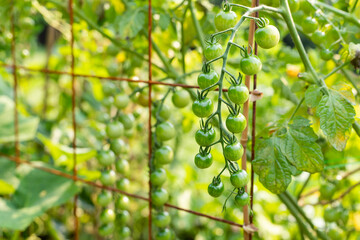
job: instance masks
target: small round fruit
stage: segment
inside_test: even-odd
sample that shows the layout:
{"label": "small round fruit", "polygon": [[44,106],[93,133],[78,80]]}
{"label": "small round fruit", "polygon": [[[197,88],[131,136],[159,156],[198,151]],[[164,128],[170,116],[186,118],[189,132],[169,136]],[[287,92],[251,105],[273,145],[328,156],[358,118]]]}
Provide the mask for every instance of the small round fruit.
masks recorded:
{"label": "small round fruit", "polygon": [[192,105],[192,110],[196,116],[197,116],[200,118],[205,118],[211,115],[213,111],[214,105],[213,107],[213,103],[209,98],[206,98],[202,99],[196,99]]}
{"label": "small round fruit", "polygon": [[255,33],[255,39],[257,43],[261,48],[268,49],[275,47],[279,42],[280,38],[280,34],[278,30],[275,26],[271,25],[266,25],[266,26],[258,28]]}
{"label": "small round fruit", "polygon": [[162,122],[164,123],[160,123],[156,128],[156,134],[157,140],[162,142],[163,141],[167,141],[175,137],[176,132],[174,126],[169,122]]}
{"label": "small round fruit", "polygon": [[173,151],[171,147],[169,146],[162,146],[155,151],[154,156],[154,162],[155,160],[156,164],[160,164],[162,165],[171,163],[173,159]]}
{"label": "small round fruit", "polygon": [[328,183],[326,184],[324,184],[320,186],[320,195],[321,199],[327,200],[331,200],[331,199],[335,193],[336,191],[336,186],[334,184]]}
{"label": "small round fruit", "polygon": [[124,195],[120,195],[118,199],[116,200],[115,205],[117,209],[126,210],[128,210],[129,209],[130,201],[128,197]]}
{"label": "small round fruit", "polygon": [[196,166],[201,169],[203,169],[207,168],[211,166],[213,162],[213,157],[211,153],[207,153],[203,154],[201,153],[197,153],[194,160]]}
{"label": "small round fruit", "polygon": [[312,34],[311,39],[315,44],[320,45],[325,41],[325,33],[323,31],[317,30]]}
{"label": "small round fruit", "polygon": [[130,188],[130,182],[127,178],[123,178],[121,179],[116,182],[116,186],[119,190],[128,192]]}
{"label": "small round fruit", "polygon": [[158,114],[161,120],[161,121],[165,121],[169,119],[171,115],[171,111],[169,107],[167,105],[163,104]]}
{"label": "small round fruit", "polygon": [[216,132],[215,132],[214,128],[211,127],[211,128],[207,130],[203,129],[199,129],[195,134],[195,139],[197,143],[201,146],[208,146],[212,144],[215,140],[216,136]]}
{"label": "small round fruit", "polygon": [[249,96],[249,92],[248,88],[244,85],[231,85],[228,90],[228,95],[230,99],[233,103],[238,104],[238,105],[243,104],[248,100]]}
{"label": "small round fruit", "polygon": [[149,92],[147,90],[143,90],[145,91],[140,92],[137,97],[137,101],[140,105],[144,107],[148,107],[149,103]]}
{"label": "small round fruit", "polygon": [[[213,70],[212,69],[208,72],[206,73],[202,72],[198,77],[197,80],[198,86],[199,84],[200,89],[204,89],[209,87],[213,85],[219,81],[219,77],[217,73]],[[212,90],[216,88],[216,86],[210,89],[211,90]]]}
{"label": "small round fruit", "polygon": [[330,208],[326,208],[324,212],[324,220],[327,222],[335,222],[339,220],[341,216],[341,212],[336,208],[334,208],[328,207]]}
{"label": "small round fruit", "polygon": [[151,182],[154,186],[159,186],[163,185],[166,180],[167,177],[165,169],[161,168],[157,168],[152,172],[150,176]]}
{"label": "small round fruit", "polygon": [[289,0],[289,6],[292,13],[294,13],[298,11],[300,6],[300,1],[298,0]]}
{"label": "small round fruit", "polygon": [[217,42],[213,43],[209,43],[206,47],[204,51],[205,58],[208,60],[211,60],[216,58],[222,55],[223,54],[223,50],[221,44]]}
{"label": "small round fruit", "polygon": [[128,114],[122,114],[119,116],[119,120],[123,125],[124,129],[127,130],[132,129],[135,119],[133,115],[130,113]]}
{"label": "small round fruit", "polygon": [[131,231],[129,227],[124,226],[124,227],[121,228],[119,232],[119,236],[120,235],[122,239],[126,239],[127,238],[131,235]]}
{"label": "small round fruit", "polygon": [[116,219],[116,223],[120,225],[123,225],[127,223],[130,219],[130,215],[128,211],[124,210],[125,211],[121,211],[118,215],[117,213]]}
{"label": "small round fruit", "polygon": [[236,116],[231,114],[227,117],[226,122],[226,126],[229,131],[233,133],[240,133],[244,131],[246,127],[247,123],[246,118],[240,113]]}
{"label": "small round fruit", "polygon": [[155,237],[155,240],[169,240],[171,239],[171,235],[172,235],[170,230],[166,228],[162,229],[159,229]]}
{"label": "small round fruit", "polygon": [[100,180],[103,185],[108,186],[114,184],[116,180],[116,175],[115,171],[111,170],[106,170],[101,173]]}
{"label": "small round fruit", "polygon": [[113,82],[107,81],[103,84],[102,88],[104,95],[109,96],[111,96],[115,94],[117,89],[116,85]]}
{"label": "small round fruit", "polygon": [[104,224],[110,223],[115,221],[116,216],[113,210],[111,209],[106,209],[102,211],[100,215],[100,221],[103,225]]}
{"label": "small round fruit", "polygon": [[110,224],[104,224],[100,226],[98,232],[99,230],[99,235],[103,237],[105,237],[111,235],[114,231],[115,228],[113,223],[108,223]]}
{"label": "small round fruit", "polygon": [[117,172],[124,175],[128,174],[130,169],[129,162],[126,160],[124,159],[120,159],[115,162],[115,167]]}
{"label": "small round fruit", "polygon": [[327,234],[328,236],[331,240],[335,240],[344,239],[344,238],[341,232],[340,233],[340,229],[334,226],[331,226],[330,229],[329,229]]}
{"label": "small round fruit", "polygon": [[100,151],[97,157],[99,163],[104,166],[108,166],[114,163],[115,161],[115,156],[114,152],[113,152],[109,150],[105,151]]}
{"label": "small round fruit", "polygon": [[214,20],[215,26],[218,31],[223,31],[232,28],[236,25],[237,21],[237,14],[229,9],[226,11],[222,11],[220,12],[216,15]]}
{"label": "small round fruit", "polygon": [[160,228],[164,228],[166,227],[170,224],[171,218],[169,213],[165,211],[160,211],[162,212],[157,212],[155,216],[154,217],[154,223],[156,227]]}
{"label": "small round fruit", "polygon": [[102,101],[101,103],[105,108],[110,109],[112,106],[114,102],[114,101],[113,97],[105,97]]}
{"label": "small round fruit", "polygon": [[152,199],[152,203],[156,206],[159,207],[163,205],[167,202],[169,197],[168,193],[165,189],[161,188],[154,190],[151,194]]}
{"label": "small round fruit", "polygon": [[248,175],[246,171],[242,169],[243,170],[240,170],[231,174],[230,179],[232,185],[237,188],[241,188],[247,185],[248,181],[249,180]]}
{"label": "small round fruit", "polygon": [[249,204],[250,200],[250,198],[248,194],[249,193],[244,192],[241,194],[237,194],[235,197],[235,203],[236,203],[238,207],[243,207]]}
{"label": "small round fruit", "polygon": [[325,60],[323,61],[327,61],[331,59],[332,59],[333,55],[333,52],[331,50],[327,49],[323,49],[320,51],[320,55],[321,59]]}
{"label": "small round fruit", "polygon": [[210,185],[209,183],[208,190],[208,192],[210,196],[215,197],[215,198],[220,196],[223,192],[224,190],[224,186],[221,180],[213,182],[215,181],[213,181]]}
{"label": "small round fruit", "polygon": [[238,161],[242,156],[244,151],[242,146],[237,140],[236,142],[229,144],[224,148],[224,154],[225,158],[231,161]]}
{"label": "small round fruit", "polygon": [[181,89],[183,90],[179,90],[175,91],[173,95],[172,96],[172,101],[175,107],[179,108],[183,108],[187,106],[189,103],[191,99],[189,94],[188,91]]}
{"label": "small round fruit", "polygon": [[240,68],[242,72],[246,75],[253,75],[258,73],[262,68],[262,64],[259,58],[255,55],[251,55],[243,58],[240,61]]}
{"label": "small round fruit", "polygon": [[110,191],[102,191],[97,197],[97,204],[101,206],[106,206],[111,203],[112,199],[112,195]]}
{"label": "small round fruit", "polygon": [[309,16],[303,21],[302,27],[304,32],[304,33],[311,34],[309,33],[314,33],[316,30],[318,26],[318,23],[316,19]]}
{"label": "small round fruit", "polygon": [[110,149],[117,155],[124,153],[127,153],[128,149],[128,147],[126,143],[121,139],[112,139],[110,145]]}
{"label": "small round fruit", "polygon": [[118,138],[122,135],[124,131],[124,127],[122,123],[120,122],[110,122],[106,127],[106,133],[109,138]]}

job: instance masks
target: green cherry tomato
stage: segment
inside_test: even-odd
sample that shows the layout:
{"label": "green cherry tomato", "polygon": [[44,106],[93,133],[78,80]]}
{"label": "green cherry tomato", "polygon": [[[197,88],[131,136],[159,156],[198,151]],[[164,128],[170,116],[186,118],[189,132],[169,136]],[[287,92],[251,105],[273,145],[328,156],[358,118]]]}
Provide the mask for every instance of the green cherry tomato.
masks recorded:
{"label": "green cherry tomato", "polygon": [[167,177],[165,169],[161,168],[157,168],[151,173],[150,177],[151,181],[154,186],[159,186],[163,185],[166,180]]}
{"label": "green cherry tomato", "polygon": [[335,240],[344,239],[343,235],[342,234],[340,229],[334,226],[330,226],[328,231],[327,233],[328,237],[332,240]]}
{"label": "green cherry tomato", "polygon": [[124,210],[117,214],[116,219],[117,224],[122,225],[126,224],[130,219],[130,215],[128,211]]}
{"label": "green cherry tomato", "polygon": [[259,58],[255,55],[250,55],[246,57],[245,57],[240,60],[240,68],[242,72],[246,75],[253,75],[258,73],[262,68],[262,64]]}
{"label": "green cherry tomato", "polygon": [[243,104],[248,100],[249,96],[249,92],[248,88],[244,85],[231,85],[228,90],[228,95],[230,99],[233,103],[238,104],[238,105]]}
{"label": "green cherry tomato", "polygon": [[108,186],[114,184],[116,180],[116,175],[115,171],[111,170],[106,170],[101,173],[100,180],[103,185]]}
{"label": "green cherry tomato", "polygon": [[165,211],[160,211],[162,212],[157,212],[155,216],[154,217],[154,223],[156,227],[160,228],[164,228],[166,227],[170,224],[171,218],[169,213]]}
{"label": "green cherry tomato", "polygon": [[99,163],[104,166],[108,166],[114,163],[115,161],[115,156],[114,152],[113,152],[109,150],[105,151],[100,151],[97,157]]}
{"label": "green cherry tomato", "polygon": [[122,239],[125,239],[129,237],[131,233],[131,231],[129,227],[124,226],[124,227],[121,228],[119,232],[119,236],[120,235]]}
{"label": "green cherry tomato", "polygon": [[314,10],[311,4],[306,0],[301,0],[300,3],[300,8],[304,13],[309,14]]}
{"label": "green cherry tomato", "polygon": [[119,120],[123,125],[124,129],[127,130],[131,129],[133,126],[133,124],[135,120],[134,116],[130,113],[128,114],[122,114],[119,116]]}
{"label": "green cherry tomato", "polygon": [[122,139],[112,139],[110,145],[110,149],[117,155],[124,153],[127,153],[129,147],[127,145]]}
{"label": "green cherry tomato", "polygon": [[318,26],[318,23],[316,19],[309,16],[310,17],[308,17],[303,21],[302,26],[304,33],[311,34],[309,33],[314,33],[316,30]]}
{"label": "green cherry tomato", "polygon": [[222,55],[223,54],[223,50],[221,44],[217,42],[213,42],[215,43],[209,43],[206,47],[204,51],[205,58],[208,60],[211,60],[216,58]]}
{"label": "green cherry tomato", "polygon": [[115,221],[116,216],[113,210],[111,209],[106,209],[102,211],[100,215],[100,221],[103,225],[104,224],[110,223]]}
{"label": "green cherry tomato", "polygon": [[[219,81],[219,77],[217,73],[213,70],[212,69],[208,72],[203,72],[198,76],[197,80],[198,86],[199,84],[200,89],[204,89],[207,88],[216,83]],[[212,90],[216,88],[216,86],[215,85],[214,87],[209,90]]]}
{"label": "green cherry tomato", "polygon": [[341,211],[338,210],[340,209],[334,208],[328,207],[330,208],[326,208],[324,212],[324,220],[327,222],[335,222],[339,220],[341,216]]}
{"label": "green cherry tomato", "polygon": [[125,192],[129,191],[130,187],[130,182],[127,178],[123,178],[121,179],[116,182],[116,186],[119,190],[123,191],[127,191]]}
{"label": "green cherry tomato", "polygon": [[240,113],[236,116],[231,114],[227,117],[226,122],[226,126],[229,131],[233,133],[241,133],[246,128],[247,122],[245,117]]}
{"label": "green cherry tomato", "polygon": [[236,13],[230,10],[226,11],[221,11],[216,15],[214,20],[215,26],[218,31],[221,31],[232,28],[236,25],[237,21],[237,17]]}
{"label": "green cherry tomato", "polygon": [[179,90],[175,91],[173,95],[172,96],[172,103],[173,103],[175,107],[179,108],[183,108],[187,106],[189,103],[191,99],[190,95],[189,95],[188,91],[181,89],[183,90]]}
{"label": "green cherry tomato", "polygon": [[248,194],[249,193],[244,192],[241,194],[237,194],[235,197],[235,202],[238,207],[243,207],[249,204],[250,200],[250,198]]}
{"label": "green cherry tomato", "polygon": [[104,123],[109,122],[111,118],[109,114],[107,113],[102,113],[98,115],[97,114],[96,120],[102,123]]}
{"label": "green cherry tomato", "polygon": [[[158,113],[159,116],[161,121],[165,121],[169,119],[171,115],[171,111],[169,107],[170,106],[168,106],[164,104],[163,104],[161,108]],[[158,108],[155,109],[155,115],[158,110]]]}
{"label": "green cherry tomato", "polygon": [[231,183],[234,187],[239,188],[246,186],[248,182],[249,178],[247,172],[244,170],[240,170],[231,174],[230,179]]}
{"label": "green cherry tomato", "polygon": [[160,229],[157,233],[155,237],[155,240],[169,240],[171,239],[171,235],[172,235],[170,230],[166,228],[164,229]]}
{"label": "green cherry tomato", "polygon": [[205,118],[211,115],[213,111],[214,105],[213,107],[213,103],[209,98],[206,98],[202,99],[196,99],[192,105],[192,110],[196,116],[197,116],[200,118]]}
{"label": "green cherry tomato", "polygon": [[210,185],[209,183],[208,190],[209,195],[215,198],[220,196],[223,192],[224,190],[224,186],[221,180],[217,180],[219,181],[213,181]]}
{"label": "green cherry tomato", "polygon": [[116,200],[115,205],[117,209],[126,210],[130,209],[129,208],[130,201],[128,197],[123,195],[120,195],[118,199]]}
{"label": "green cherry tomato", "polygon": [[155,151],[154,156],[154,161],[158,164],[162,165],[171,163],[173,159],[173,151],[171,147],[169,146],[162,146]]}
{"label": "green cherry tomato", "polygon": [[129,162],[126,160],[124,159],[120,159],[115,162],[115,167],[117,172],[124,175],[128,174],[130,169]]}
{"label": "green cherry tomato", "polygon": [[197,153],[194,160],[196,166],[201,169],[203,169],[207,168],[211,166],[213,162],[213,157],[211,153],[207,153],[201,154],[203,153]]}
{"label": "green cherry tomato", "polygon": [[277,45],[280,39],[280,34],[278,30],[275,26],[271,25],[266,25],[266,26],[258,28],[255,33],[255,39],[257,43],[261,48],[268,49],[272,48]]}
{"label": "green cherry tomato", "polygon": [[336,186],[334,184],[328,183],[326,184],[324,184],[320,186],[320,198],[326,200],[331,200],[331,199],[335,193],[336,191]]}
{"label": "green cherry tomato", "polygon": [[242,156],[244,151],[242,146],[237,140],[236,142],[229,144],[224,148],[224,154],[225,158],[231,161],[238,161]]}
{"label": "green cherry tomato", "polygon": [[214,128],[211,127],[211,128],[207,130],[203,129],[199,129],[195,134],[195,139],[197,143],[201,146],[208,146],[212,144],[215,141],[216,133],[214,129]]}
{"label": "green cherry tomato", "polygon": [[320,56],[322,60],[327,61],[331,59],[332,59],[333,55],[333,52],[331,50],[327,49],[322,49],[320,52]]}
{"label": "green cherry tomato", "polygon": [[141,91],[138,95],[137,97],[137,101],[141,106],[145,107],[148,107],[149,101],[149,94],[148,90],[143,90],[145,91]]}
{"label": "green cherry tomato", "polygon": [[103,84],[102,89],[105,96],[113,96],[116,92],[117,88],[115,84],[114,83],[110,81],[107,81]]}
{"label": "green cherry tomato", "polygon": [[293,13],[299,10],[300,5],[300,1],[298,0],[289,0],[289,6],[292,13]]}
{"label": "green cherry tomato", "polygon": [[111,203],[112,199],[112,195],[110,191],[102,191],[97,197],[97,204],[101,206],[106,206]]}
{"label": "green cherry tomato", "polygon": [[110,109],[114,103],[114,98],[110,96],[108,97],[103,98],[102,102],[101,103],[105,108]]}
{"label": "green cherry tomato", "polygon": [[312,34],[311,39],[315,44],[320,45],[325,41],[325,33],[323,31],[317,30]]}
{"label": "green cherry tomato", "polygon": [[124,131],[124,127],[122,123],[120,122],[110,122],[106,127],[106,133],[109,138],[118,138],[122,135]]}
{"label": "green cherry tomato", "polygon": [[164,122],[160,124],[156,127],[156,134],[157,140],[162,142],[163,141],[167,141],[175,137],[176,132],[174,126],[169,122]]}
{"label": "green cherry tomato", "polygon": [[98,232],[99,230],[99,235],[103,237],[105,237],[111,235],[114,231],[115,228],[113,223],[108,223],[110,224],[104,224],[100,226]]}
{"label": "green cherry tomato", "polygon": [[157,189],[155,189],[151,194],[152,199],[152,203],[156,206],[159,207],[163,205],[167,202],[169,197],[168,193],[165,189],[161,188]]}

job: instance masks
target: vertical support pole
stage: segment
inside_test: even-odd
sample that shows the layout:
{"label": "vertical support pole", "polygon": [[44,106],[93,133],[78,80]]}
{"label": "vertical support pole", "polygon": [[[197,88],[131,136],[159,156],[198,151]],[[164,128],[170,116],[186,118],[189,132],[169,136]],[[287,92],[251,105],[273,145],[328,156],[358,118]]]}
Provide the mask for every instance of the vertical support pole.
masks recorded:
{"label": "vertical support pole", "polygon": [[[75,67],[74,48],[74,36],[73,25],[74,21],[73,8],[73,0],[69,0],[68,3],[69,14],[70,22],[70,32],[71,30],[70,37],[71,59],[71,68],[72,90],[72,114],[73,136],[73,140],[72,144],[73,150],[73,177],[74,183],[76,180],[77,174],[77,170],[76,147],[76,117],[75,115],[76,101],[75,76],[74,71]],[[79,226],[77,212],[77,203],[78,195],[75,195],[73,200],[74,204],[73,214],[74,218],[74,239],[77,240],[79,239]]]}
{"label": "vertical support pole", "polygon": [[148,78],[149,82],[148,85],[149,89],[148,96],[148,112],[149,116],[148,121],[148,157],[149,179],[149,183],[148,181],[149,189],[149,208],[148,231],[148,239],[151,240],[152,238],[152,199],[151,197],[152,185],[150,176],[152,167],[151,161],[152,157],[152,135],[151,126],[152,104],[152,98],[151,100],[152,92],[152,38],[152,7],[151,0],[148,0],[148,54],[149,58],[148,65]]}

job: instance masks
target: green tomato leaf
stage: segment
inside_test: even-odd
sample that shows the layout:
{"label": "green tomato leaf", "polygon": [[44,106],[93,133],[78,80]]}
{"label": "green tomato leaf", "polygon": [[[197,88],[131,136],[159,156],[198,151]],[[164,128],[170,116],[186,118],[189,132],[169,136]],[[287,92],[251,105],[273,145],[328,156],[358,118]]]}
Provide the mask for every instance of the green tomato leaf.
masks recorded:
{"label": "green tomato leaf", "polygon": [[336,91],[330,89],[328,95],[324,95],[321,100],[316,110],[316,114],[320,119],[320,127],[326,136],[331,145],[337,150],[340,151],[344,150],[347,141],[350,135],[353,121],[354,123],[355,112],[354,108],[350,102],[343,95]]}
{"label": "green tomato leaf", "polygon": [[292,102],[296,105],[299,101],[295,94],[292,92],[286,80],[282,78],[283,79],[277,79],[273,80],[272,85],[275,91],[281,95],[281,97],[282,97]]}
{"label": "green tomato leaf", "polygon": [[127,11],[122,15],[120,16],[119,25],[119,32],[121,36],[125,37],[134,38],[142,29],[144,25],[145,21],[145,13],[144,13],[142,8],[137,7]]}
{"label": "green tomato leaf", "polygon": [[323,94],[318,86],[313,84],[314,85],[310,85],[308,89],[306,90],[305,95],[305,102],[307,106],[312,107],[312,108],[317,106],[321,100]]}
{"label": "green tomato leaf", "polygon": [[164,31],[168,28],[168,27],[170,23],[170,18],[168,14],[164,13],[160,13],[160,18],[158,22],[159,26],[163,32]]}

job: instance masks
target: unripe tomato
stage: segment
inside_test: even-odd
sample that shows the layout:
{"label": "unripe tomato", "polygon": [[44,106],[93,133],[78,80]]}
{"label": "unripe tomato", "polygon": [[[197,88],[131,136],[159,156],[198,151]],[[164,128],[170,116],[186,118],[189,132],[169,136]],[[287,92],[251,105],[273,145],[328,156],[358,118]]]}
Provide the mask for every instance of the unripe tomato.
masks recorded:
{"label": "unripe tomato", "polygon": [[201,154],[203,153],[197,153],[194,160],[196,166],[201,169],[203,169],[207,168],[211,166],[213,162],[213,157],[211,153],[207,153]]}
{"label": "unripe tomato", "polygon": [[156,134],[157,140],[162,142],[163,141],[167,141],[175,137],[176,132],[174,126],[169,122],[164,122],[160,124],[156,127]]}
{"label": "unripe tomato", "polygon": [[240,60],[240,68],[242,72],[246,75],[253,75],[258,73],[262,68],[262,64],[259,58],[255,55],[250,55],[246,57],[245,57]]}
{"label": "unripe tomato", "polygon": [[175,91],[173,95],[172,96],[172,101],[175,107],[179,108],[183,108],[187,106],[189,103],[191,99],[189,94],[188,91],[181,89],[183,90],[179,90]]}
{"label": "unripe tomato", "polygon": [[107,125],[106,128],[106,133],[109,138],[118,138],[122,135],[124,131],[124,127],[122,123],[117,121],[116,122],[112,122]]}
{"label": "unripe tomato", "polygon": [[116,200],[115,205],[117,209],[126,210],[130,209],[129,208],[130,202],[128,197],[124,195],[120,195],[118,199]]}
{"label": "unripe tomato", "polygon": [[170,224],[171,218],[169,213],[165,211],[160,211],[162,212],[157,212],[155,216],[154,217],[154,223],[156,227],[160,228],[164,228],[166,227]]}
{"label": "unripe tomato", "polygon": [[300,8],[304,13],[309,14],[314,11],[314,10],[310,3],[306,0],[301,0],[300,3]]}
{"label": "unripe tomato", "polygon": [[224,148],[224,154],[225,158],[231,161],[236,161],[240,159],[242,157],[244,149],[243,148],[241,144],[237,141],[236,142],[229,144]]}
{"label": "unripe tomato", "polygon": [[237,14],[229,9],[228,11],[221,11],[216,15],[214,20],[215,26],[218,31],[221,31],[226,30],[232,28],[236,25],[237,21]]}
{"label": "unripe tomato", "polygon": [[299,10],[300,5],[300,1],[298,0],[289,0],[288,3],[289,1],[289,6],[292,13],[293,13]]}
{"label": "unripe tomato", "polygon": [[248,194],[249,193],[244,192],[241,194],[237,194],[235,197],[235,202],[238,207],[243,207],[249,204],[250,200],[250,198]]}
{"label": "unripe tomato", "polygon": [[109,109],[113,106],[114,102],[114,98],[110,96],[108,97],[103,98],[102,102],[101,103],[105,108]]}
{"label": "unripe tomato", "polygon": [[337,240],[344,239],[343,235],[342,234],[340,229],[334,226],[330,226],[330,229],[329,229],[327,234],[328,236],[331,240]]}
{"label": "unripe tomato", "polygon": [[130,190],[130,181],[126,178],[122,178],[116,182],[116,186],[119,190],[127,192]]}
{"label": "unripe tomato", "polygon": [[100,226],[98,232],[99,230],[99,235],[103,237],[105,237],[111,235],[114,231],[115,228],[113,223],[108,223],[110,224],[104,224]]}
{"label": "unripe tomato", "polygon": [[214,181],[210,184],[209,184],[208,188],[208,192],[210,196],[215,197],[215,198],[220,196],[223,192],[224,190],[224,186],[221,180],[219,180],[214,182]]}
{"label": "unripe tomato", "polygon": [[122,225],[126,224],[130,219],[130,215],[128,211],[124,210],[125,211],[121,211],[118,215],[117,213],[116,220],[117,224]]}
{"label": "unripe tomato", "polygon": [[[217,73],[213,70],[212,69],[208,72],[203,72],[198,76],[197,80],[198,86],[199,84],[200,89],[204,89],[209,87],[218,82],[219,81],[219,77]],[[216,88],[216,86],[215,85],[214,87],[209,90],[212,90]]]}
{"label": "unripe tomato", "polygon": [[232,185],[237,188],[241,188],[247,185],[249,179],[248,175],[246,171],[242,169],[243,170],[240,170],[231,174],[230,179]]}
{"label": "unripe tomato", "polygon": [[128,161],[124,159],[120,159],[116,161],[115,164],[116,171],[121,174],[125,175],[129,173],[130,167]]}
{"label": "unripe tomato", "polygon": [[159,207],[163,205],[167,202],[169,197],[168,193],[165,189],[161,188],[157,189],[155,189],[151,194],[152,199],[152,203],[156,206]]}
{"label": "unripe tomato", "polygon": [[100,215],[100,222],[103,224],[105,224],[109,223],[114,222],[116,217],[114,211],[111,209],[106,209],[102,211]]}
{"label": "unripe tomato", "polygon": [[334,184],[328,183],[326,184],[324,184],[320,186],[320,195],[321,199],[327,200],[331,200],[332,196],[335,194],[336,190],[336,186]]}
{"label": "unripe tomato", "polygon": [[275,26],[271,25],[266,25],[266,26],[258,28],[255,33],[255,39],[257,43],[261,48],[268,49],[272,48],[277,45],[280,39],[280,34],[278,30]]}
{"label": "unripe tomato", "polygon": [[115,155],[113,151],[108,150],[106,151],[100,151],[97,156],[98,161],[101,165],[106,166],[108,166],[114,163],[115,161]]}
{"label": "unripe tomato", "polygon": [[106,206],[111,203],[112,199],[112,193],[109,191],[105,191],[107,190],[103,191],[97,196],[97,204],[101,206]]}
{"label": "unripe tomato", "polygon": [[163,185],[166,180],[167,177],[165,169],[161,168],[157,168],[151,173],[150,177],[151,181],[154,186],[159,186]]}
{"label": "unripe tomato", "polygon": [[119,236],[120,235],[122,239],[125,239],[129,237],[131,233],[131,231],[129,227],[124,226],[124,227],[121,228],[119,232]]}
{"label": "unripe tomato", "polygon": [[230,99],[233,103],[238,104],[238,105],[243,104],[248,100],[249,96],[249,92],[248,88],[244,85],[231,85],[228,90],[228,95]]}
{"label": "unripe tomato", "polygon": [[126,143],[121,139],[113,139],[112,141],[111,139],[110,149],[117,155],[121,154],[122,153],[127,153],[128,149],[128,147]]}
{"label": "unripe tomato", "polygon": [[327,222],[335,222],[339,220],[341,216],[341,212],[336,208],[332,208],[328,207],[330,208],[326,208],[324,212],[324,220]]}
{"label": "unripe tomato", "polygon": [[149,103],[149,92],[148,90],[144,90],[140,92],[137,97],[137,101],[140,105],[144,107],[148,107]]}
{"label": "unripe tomato", "polygon": [[311,39],[316,45],[321,45],[325,40],[325,33],[323,31],[317,30],[312,34]]}
{"label": "unripe tomato", "polygon": [[201,118],[205,118],[211,115],[213,111],[214,105],[213,107],[213,103],[209,98],[205,98],[203,99],[196,99],[192,105],[192,109],[195,115]]}
{"label": "unripe tomato", "polygon": [[123,93],[116,95],[115,99],[114,100],[114,104],[117,108],[122,109],[126,108],[130,100],[128,96],[129,95],[127,95]]}
{"label": "unripe tomato", "polygon": [[216,132],[215,132],[214,128],[211,127],[211,128],[207,130],[203,129],[199,129],[195,134],[195,139],[197,143],[201,146],[208,146],[212,144],[215,140],[216,136]]}
{"label": "unripe tomato", "polygon": [[327,61],[331,59],[332,59],[333,55],[333,52],[331,50],[327,49],[323,49],[320,51],[320,55],[321,59],[325,60],[323,61]]}
{"label": "unripe tomato", "polygon": [[102,123],[106,123],[106,122],[110,121],[111,118],[109,114],[105,112],[103,113],[102,113],[96,116],[96,120]]}
{"label": "unripe tomato", "polygon": [[170,230],[166,228],[162,229],[160,229],[157,233],[155,237],[156,240],[169,240],[171,239],[171,235],[172,235]]}
{"label": "unripe tomato", "polygon": [[115,84],[114,83],[110,81],[107,81],[103,84],[102,89],[105,96],[113,96],[116,92],[117,88]]}
{"label": "unripe tomato", "polygon": [[211,60],[216,58],[222,55],[223,54],[223,50],[221,44],[217,42],[212,42],[214,43],[209,43],[206,47],[204,51],[205,58],[208,60]]}
{"label": "unripe tomato", "polygon": [[133,126],[133,124],[135,120],[134,116],[130,113],[128,114],[122,114],[119,116],[119,120],[123,125],[124,129],[127,130],[131,129]]}
{"label": "unripe tomato", "polygon": [[233,133],[238,133],[243,132],[246,127],[247,123],[246,118],[240,113],[236,116],[231,114],[227,117],[226,122],[226,126],[229,131]]}
{"label": "unripe tomato", "polygon": [[[160,118],[160,121],[166,121],[170,118],[171,114],[171,110],[170,109],[167,105],[163,104],[158,114]],[[155,115],[158,110],[158,108],[156,108]]]}
{"label": "unripe tomato", "polygon": [[114,184],[116,180],[116,173],[112,170],[106,170],[101,173],[100,180],[103,185],[108,186]]}
{"label": "unripe tomato", "polygon": [[154,156],[154,162],[155,160],[156,164],[160,164],[162,165],[171,163],[173,159],[173,151],[171,147],[169,146],[162,146],[155,151]]}
{"label": "unripe tomato", "polygon": [[304,33],[311,34],[309,33],[314,33],[316,30],[318,26],[318,23],[316,19],[309,16],[310,17],[308,17],[303,21],[302,26]]}

